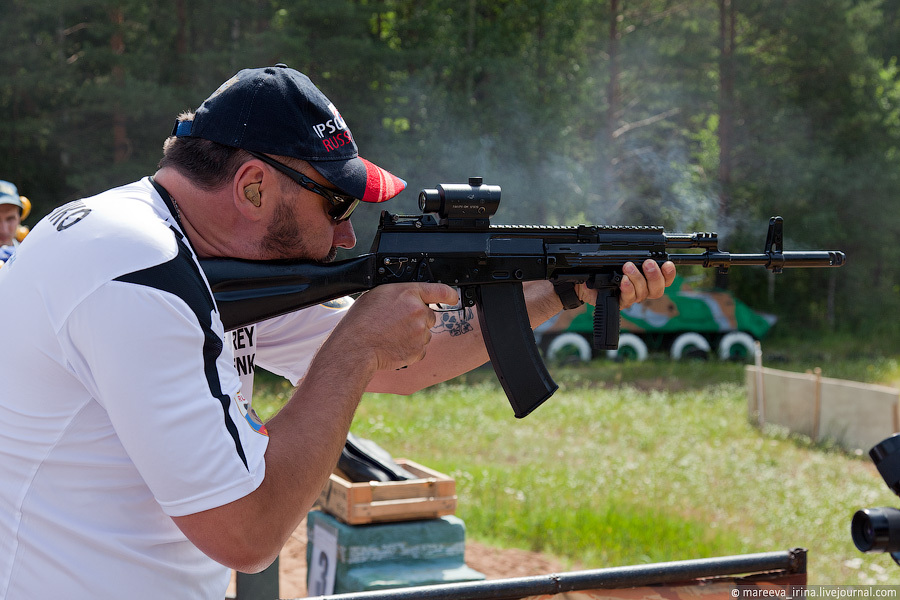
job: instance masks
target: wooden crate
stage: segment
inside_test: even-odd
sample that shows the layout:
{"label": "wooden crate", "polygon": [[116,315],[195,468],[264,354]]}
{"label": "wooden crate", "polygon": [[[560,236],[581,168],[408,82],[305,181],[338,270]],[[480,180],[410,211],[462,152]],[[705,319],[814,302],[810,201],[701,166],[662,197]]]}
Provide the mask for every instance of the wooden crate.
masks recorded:
{"label": "wooden crate", "polygon": [[352,525],[385,522],[436,518],[455,513],[457,498],[455,490],[455,480],[441,473],[407,459],[396,459],[396,462],[421,478],[402,481],[353,483],[336,474],[332,474],[316,503],[317,507],[345,523]]}

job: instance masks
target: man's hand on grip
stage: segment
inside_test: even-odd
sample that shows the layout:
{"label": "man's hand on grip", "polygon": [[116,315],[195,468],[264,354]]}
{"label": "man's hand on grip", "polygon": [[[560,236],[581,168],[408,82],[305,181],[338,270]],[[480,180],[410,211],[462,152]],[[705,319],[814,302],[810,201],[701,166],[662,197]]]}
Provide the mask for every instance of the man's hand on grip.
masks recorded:
{"label": "man's hand on grip", "polygon": [[342,323],[351,328],[349,342],[356,349],[369,353],[375,361],[376,370],[400,369],[422,359],[432,334],[431,329],[436,321],[436,316],[429,304],[456,304],[459,299],[455,289],[439,283],[405,283],[378,287],[363,294],[354,304]]}

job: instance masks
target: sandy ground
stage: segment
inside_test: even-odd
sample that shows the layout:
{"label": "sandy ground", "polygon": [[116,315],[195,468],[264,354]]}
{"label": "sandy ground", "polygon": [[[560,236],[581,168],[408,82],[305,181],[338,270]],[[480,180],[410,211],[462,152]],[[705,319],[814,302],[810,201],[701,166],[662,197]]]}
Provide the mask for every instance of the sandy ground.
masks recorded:
{"label": "sandy ground", "polygon": [[[465,559],[468,566],[482,573],[489,579],[543,575],[561,572],[568,570],[563,564],[550,557],[537,553],[514,549],[510,550],[501,550],[473,542],[467,542]],[[306,597],[306,525],[305,520],[285,546],[279,557],[279,594],[281,598],[297,598]],[[235,593],[233,581],[227,595],[233,598]]]}

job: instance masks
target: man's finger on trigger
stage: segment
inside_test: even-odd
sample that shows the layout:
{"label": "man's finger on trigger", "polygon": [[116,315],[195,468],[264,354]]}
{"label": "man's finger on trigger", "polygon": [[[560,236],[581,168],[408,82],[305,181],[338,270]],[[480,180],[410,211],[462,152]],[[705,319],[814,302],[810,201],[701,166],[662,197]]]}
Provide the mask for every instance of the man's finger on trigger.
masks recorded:
{"label": "man's finger on trigger", "polygon": [[444,284],[434,283],[423,283],[421,289],[420,296],[426,304],[443,304],[453,306],[459,302],[459,295],[455,289]]}

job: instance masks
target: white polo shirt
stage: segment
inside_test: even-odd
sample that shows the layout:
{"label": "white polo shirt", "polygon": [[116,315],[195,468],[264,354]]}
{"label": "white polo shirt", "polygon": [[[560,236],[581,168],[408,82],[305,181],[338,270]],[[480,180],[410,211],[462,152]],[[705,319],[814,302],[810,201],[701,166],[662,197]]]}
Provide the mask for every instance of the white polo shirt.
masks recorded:
{"label": "white polo shirt", "polygon": [[[241,375],[252,386],[252,367],[239,375],[234,351],[240,337],[226,334],[195,256],[165,202],[147,178],[62,207],[43,219],[0,271],[0,333],[15,346],[0,359],[0,599],[39,598],[224,598],[230,572],[192,545],[169,518],[211,509],[241,498],[256,489],[264,477],[267,435],[248,409],[252,389],[241,390]],[[305,311],[255,326],[252,341],[238,355],[297,380],[343,311],[322,307],[307,315]]]}

